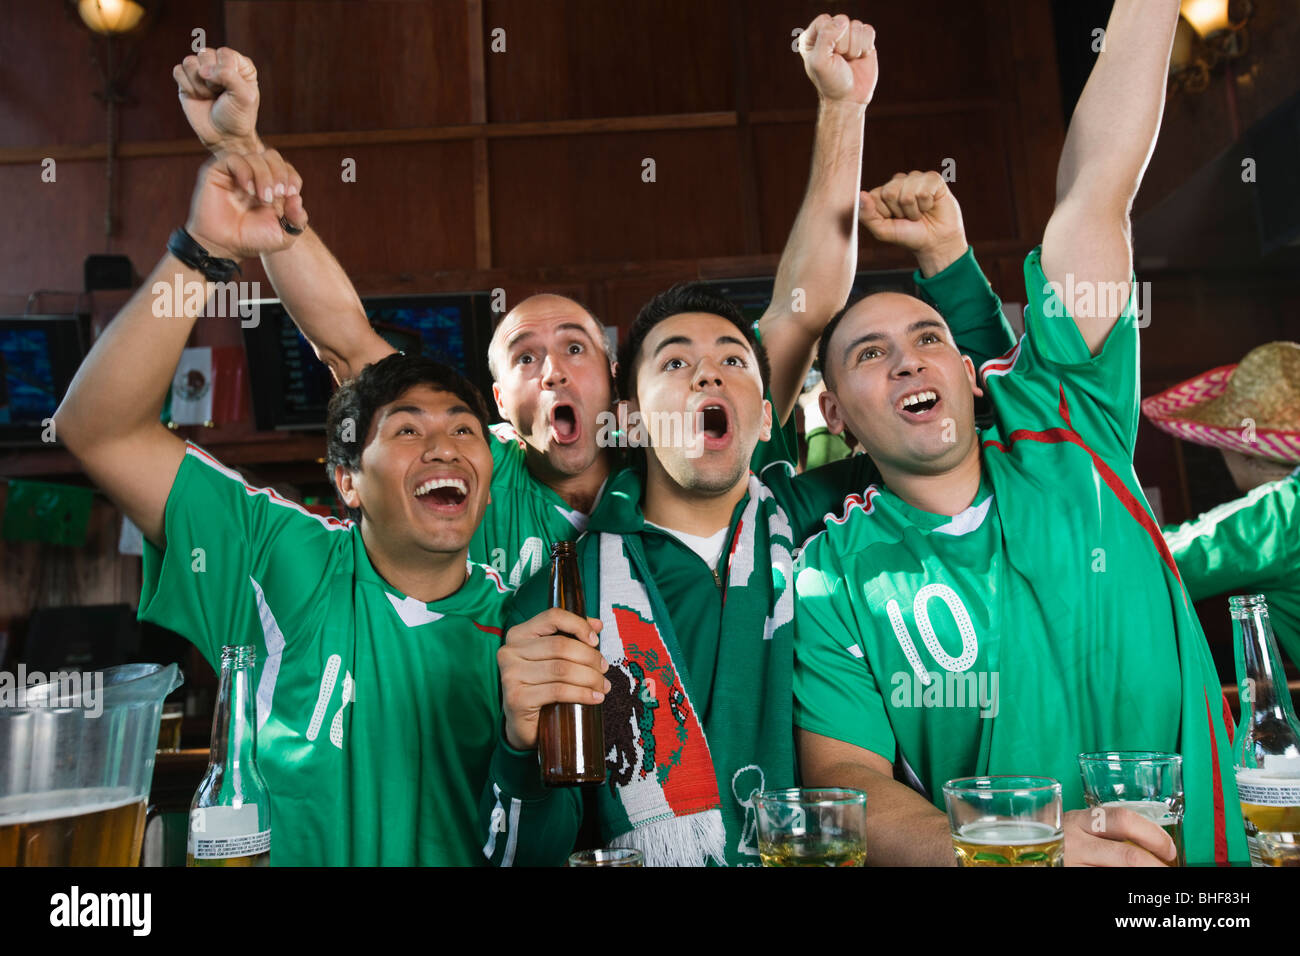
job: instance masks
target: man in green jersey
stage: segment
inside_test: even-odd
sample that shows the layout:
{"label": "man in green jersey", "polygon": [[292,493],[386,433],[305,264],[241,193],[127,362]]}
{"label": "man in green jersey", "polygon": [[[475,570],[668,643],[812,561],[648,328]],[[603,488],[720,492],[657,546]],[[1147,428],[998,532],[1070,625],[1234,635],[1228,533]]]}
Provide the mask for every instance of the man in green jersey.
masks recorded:
{"label": "man in green jersey", "polygon": [[160,405],[196,316],[159,300],[155,285],[199,285],[236,261],[286,247],[305,222],[297,175],[289,167],[287,195],[264,202],[252,197],[252,166],[233,153],[210,161],[199,176],[186,233],[178,230],[153,274],[97,341],[56,414],[57,435],[146,537],[140,616],[189,637],[215,668],[224,644],[255,645],[259,761],[271,795],[273,865],[466,865],[483,862],[473,817],[501,720],[496,662],[507,590],[494,570],[467,562],[467,546],[486,505],[492,470],[484,402],[474,387],[453,370],[423,357],[392,355],[371,366],[336,394],[330,408],[329,467],[342,499],[361,516],[357,523],[314,516],[269,489],[250,487],[205,451],[176,437],[159,423]]}
{"label": "man in green jersey", "polygon": [[[820,351],[827,388],[821,404],[832,430],[849,430],[865,447],[884,479],[846,500],[844,508],[804,550],[796,588],[795,724],[805,785],[848,785],[868,791],[870,858],[878,863],[950,864],[954,859],[941,788],[951,778],[986,773],[1041,774],[1060,780],[1065,798],[1065,862],[1096,865],[1159,864],[1175,857],[1173,843],[1157,825],[1125,810],[1093,815],[1084,810],[1076,754],[1109,748],[1178,751],[1184,758],[1186,856],[1193,862],[1242,861],[1245,853],[1219,685],[1198,621],[1133,472],[1138,372],[1128,211],[1159,128],[1177,0],[1118,0],[1108,25],[1105,44],[1072,119],[1058,173],[1058,201],[1041,246],[1026,258],[1027,332],[1013,352],[982,367],[982,376],[958,353],[941,317],[918,301],[884,293],[852,305],[827,328]],[[974,431],[973,398],[987,391],[996,421],[983,434]],[[910,772],[922,793],[894,781],[895,765]]]}
{"label": "man in green jersey", "polygon": [[[770,373],[765,349],[734,305],[696,284],[656,295],[640,312],[618,354],[618,390],[645,428],[649,446],[639,464],[612,478],[577,548],[591,622],[555,610],[526,621],[549,602],[543,578],[523,584],[499,658],[506,723],[480,810],[485,854],[498,864],[561,864],[573,845],[584,806],[581,789],[542,787],[535,752],[539,710],[551,702],[603,703],[608,782],[588,796],[604,842],[640,847],[649,865],[757,864],[751,794],[767,786],[788,786],[795,780],[790,683],[792,656],[792,546],[789,523],[770,492],[749,470],[755,446],[772,432],[774,413],[765,395]],[[859,127],[876,82],[874,31],[866,24],[822,16],[800,37],[808,71],[833,98],[823,102],[823,111],[847,109]],[[857,163],[839,181],[836,219],[849,229],[849,243],[830,242],[825,267],[841,297],[848,294],[856,252]],[[842,147],[856,153],[860,140],[854,137]]]}
{"label": "man in green jersey", "polygon": [[[540,570],[552,543],[579,535],[617,460],[617,450],[600,445],[601,417],[613,404],[611,357],[601,325],[581,304],[559,295],[536,295],[515,305],[496,328],[488,353],[497,408],[505,422],[492,428],[494,468],[492,501],[471,545],[471,558],[495,567],[511,587]],[[852,197],[860,180],[863,106],[851,84],[842,83],[843,55],[812,68],[805,48],[805,66],[821,97],[809,186],[780,263],[771,304],[756,328],[772,360],[771,397],[778,429],[756,449],[754,467],[794,458],[792,409],[821,331],[848,294],[840,289],[840,268],[850,237],[843,207],[846,182]],[[291,246],[263,256],[263,265],[288,311],[340,382],[393,350],[369,325],[358,297],[344,271],[312,230]],[[213,150],[230,149],[250,156],[258,195],[285,189],[283,161],[265,150],[255,130],[259,95],[255,65],[234,50],[202,50],[173,68],[185,114],[201,141]],[[835,29],[850,37],[848,17],[833,18]]]}
{"label": "man in green jersey", "polygon": [[1265,593],[1277,640],[1293,662],[1300,663],[1300,468],[1300,342],[1271,342],[1252,350],[1237,364],[1213,369],[1142,401],[1143,412],[1153,424],[1179,438],[1219,449],[1242,496],[1181,525],[1166,527],[1163,531],[1193,601],[1228,593]]}

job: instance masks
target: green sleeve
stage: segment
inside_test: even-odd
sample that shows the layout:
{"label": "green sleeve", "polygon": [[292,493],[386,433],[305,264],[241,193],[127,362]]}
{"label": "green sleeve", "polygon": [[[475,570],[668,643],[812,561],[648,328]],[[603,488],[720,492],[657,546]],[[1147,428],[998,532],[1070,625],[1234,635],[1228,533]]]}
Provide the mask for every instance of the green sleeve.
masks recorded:
{"label": "green sleeve", "polygon": [[[1022,427],[1037,431],[1049,424],[1066,423],[1091,451],[1127,471],[1131,466],[1139,416],[1139,380],[1136,280],[1130,276],[1130,297],[1099,351],[1093,355],[1065,305],[1059,288],[1046,280],[1040,263],[1041,246],[1027,255],[1024,267],[1027,300],[1026,333],[1017,348],[1005,358],[986,364],[982,376],[1004,435]],[[1117,284],[1094,295],[1117,295]]]}
{"label": "green sleeve", "polygon": [[796,576],[794,692],[794,724],[803,730],[855,745],[893,761],[897,745],[877,681],[858,642],[860,629],[847,595],[847,584],[834,566],[819,567],[826,554],[820,538],[804,552],[808,563]]}
{"label": "green sleeve", "polygon": [[1219,506],[1190,522],[1164,528],[1163,532],[1191,598],[1195,601],[1231,591],[1256,590],[1261,591],[1295,576],[1300,568],[1300,473],[1299,469],[1286,478],[1260,486],[1242,497]]}
{"label": "green sleeve", "polygon": [[164,548],[145,542],[139,618],[178,632],[196,645],[208,662],[218,670],[222,645],[251,644],[257,647],[259,668],[296,638],[314,633],[328,603],[323,598],[335,568],[351,570],[352,524],[311,514],[269,489],[251,487],[200,447],[190,444],[168,495],[164,516]]}
{"label": "green sleeve", "polygon": [[[582,790],[578,787],[548,787],[542,783],[536,750],[518,751],[508,745],[502,736],[498,741],[490,764],[490,777],[480,799],[480,829],[487,834],[483,852],[493,866],[562,866],[572,850],[582,820],[583,806]],[[548,604],[546,575],[534,575],[524,583],[508,602],[505,625],[507,630],[541,612]]]}
{"label": "green sleeve", "polygon": [[788,470],[774,467],[767,469],[760,476],[790,520],[793,543],[798,547],[823,529],[827,515],[839,515],[848,496],[861,493],[866,487],[880,480],[878,471],[868,455],[854,455],[796,475]]}
{"label": "green sleeve", "polygon": [[948,324],[960,351],[970,357],[978,370],[985,362],[1005,354],[1015,346],[1015,335],[1002,310],[1002,304],[977,263],[972,249],[968,247],[964,254],[940,273],[927,279],[917,271],[913,277],[920,291],[937,309]]}
{"label": "green sleeve", "polygon": [[841,436],[833,434],[826,427],[820,427],[807,432],[807,454],[805,470],[812,470],[827,464],[847,458],[852,454],[850,446]]}

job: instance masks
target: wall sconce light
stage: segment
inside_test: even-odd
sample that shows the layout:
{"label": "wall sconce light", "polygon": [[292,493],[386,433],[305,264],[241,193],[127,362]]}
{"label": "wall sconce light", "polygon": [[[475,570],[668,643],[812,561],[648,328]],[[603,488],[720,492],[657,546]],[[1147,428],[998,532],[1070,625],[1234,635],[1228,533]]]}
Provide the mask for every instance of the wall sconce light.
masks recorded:
{"label": "wall sconce light", "polygon": [[139,40],[164,0],[66,0],[67,7],[91,33],[91,60],[98,70],[104,87],[94,95],[104,103],[106,111],[106,189],[105,232],[106,244],[110,244],[116,227],[115,204],[115,172],[118,122],[117,107],[127,100],[126,84],[135,66]]}
{"label": "wall sconce light", "polygon": [[137,28],[143,19],[146,12],[145,6],[135,0],[77,0],[77,12],[87,27],[95,33],[106,36],[114,36],[128,33]]}
{"label": "wall sconce light", "polygon": [[1211,73],[1222,63],[1236,59],[1245,54],[1249,46],[1249,36],[1246,26],[1253,12],[1253,0],[1182,0],[1170,63],[1170,82],[1175,89],[1193,93],[1203,92],[1208,87]]}

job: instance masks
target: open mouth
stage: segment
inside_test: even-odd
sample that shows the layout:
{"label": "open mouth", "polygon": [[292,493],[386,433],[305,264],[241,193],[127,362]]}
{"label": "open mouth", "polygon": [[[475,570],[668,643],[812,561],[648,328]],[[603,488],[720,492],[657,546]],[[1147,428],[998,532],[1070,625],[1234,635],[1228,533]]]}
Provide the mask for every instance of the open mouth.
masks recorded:
{"label": "open mouth", "polygon": [[452,477],[435,477],[427,480],[416,489],[415,498],[428,506],[440,510],[457,510],[466,503],[469,489],[468,484],[464,479]]}
{"label": "open mouth", "polygon": [[932,390],[924,390],[905,396],[899,403],[899,410],[915,417],[921,417],[936,407],[939,402],[939,396]]}
{"label": "open mouth", "polygon": [[575,409],[570,404],[556,404],[551,411],[551,424],[556,440],[561,444],[568,444],[576,441],[579,435],[579,429]]}
{"label": "open mouth", "polygon": [[701,423],[703,433],[706,439],[719,439],[725,437],[729,429],[728,417],[724,407],[717,405],[709,405],[701,409]]}

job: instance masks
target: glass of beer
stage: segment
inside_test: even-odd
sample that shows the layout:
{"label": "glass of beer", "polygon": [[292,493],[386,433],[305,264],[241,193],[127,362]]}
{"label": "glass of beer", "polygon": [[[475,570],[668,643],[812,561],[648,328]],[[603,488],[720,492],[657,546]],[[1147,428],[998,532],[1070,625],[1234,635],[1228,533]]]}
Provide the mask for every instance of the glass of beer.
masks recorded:
{"label": "glass of beer", "polygon": [[1086,804],[1094,811],[1121,808],[1135,812],[1161,826],[1172,838],[1177,850],[1174,866],[1185,866],[1182,826],[1184,809],[1184,794],[1181,773],[1181,756],[1174,753],[1147,751],[1114,751],[1079,754],[1078,758]]}
{"label": "glass of beer", "polygon": [[763,865],[779,867],[838,866],[864,866],[866,858],[866,794],[859,790],[834,788],[830,789],[791,789],[760,792],[754,796],[759,853]]}
{"label": "glass of beer", "polygon": [[943,789],[958,866],[1029,866],[1058,867],[1063,865],[1062,790],[1059,782],[1047,777],[1003,775],[961,778],[948,781]]}
{"label": "glass of beer", "polygon": [[569,856],[567,866],[572,867],[644,867],[642,852],[633,848],[600,848],[574,852]]}

